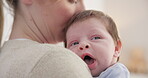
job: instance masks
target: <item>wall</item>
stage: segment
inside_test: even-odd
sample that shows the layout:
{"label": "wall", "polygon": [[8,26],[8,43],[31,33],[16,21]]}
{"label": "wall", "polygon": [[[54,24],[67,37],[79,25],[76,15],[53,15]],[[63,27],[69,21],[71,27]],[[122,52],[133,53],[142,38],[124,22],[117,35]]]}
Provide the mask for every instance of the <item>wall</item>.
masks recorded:
{"label": "wall", "polygon": [[123,44],[123,49],[122,51],[125,56],[130,54],[128,53],[134,48],[139,48],[143,49],[145,55],[148,55],[148,47],[147,49],[148,43],[148,34],[147,36],[148,30],[147,32],[148,28],[148,1],[146,0],[113,0],[115,1],[109,0],[105,0],[104,7],[105,5],[105,10],[103,10],[113,17],[117,24],[119,31]]}

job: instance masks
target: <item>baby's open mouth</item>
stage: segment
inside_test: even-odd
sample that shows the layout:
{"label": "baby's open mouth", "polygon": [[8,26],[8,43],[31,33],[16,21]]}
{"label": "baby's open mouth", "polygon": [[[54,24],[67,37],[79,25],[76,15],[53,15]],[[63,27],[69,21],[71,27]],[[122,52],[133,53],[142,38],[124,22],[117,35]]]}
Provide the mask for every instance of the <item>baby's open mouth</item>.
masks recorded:
{"label": "baby's open mouth", "polygon": [[89,65],[93,64],[95,60],[91,57],[91,56],[87,55],[86,56],[85,55],[83,59],[86,64]]}
{"label": "baby's open mouth", "polygon": [[87,53],[84,53],[81,57],[83,61],[87,64],[90,70],[92,70],[96,68],[96,63],[97,65],[96,59],[94,59],[94,58],[91,54]]}

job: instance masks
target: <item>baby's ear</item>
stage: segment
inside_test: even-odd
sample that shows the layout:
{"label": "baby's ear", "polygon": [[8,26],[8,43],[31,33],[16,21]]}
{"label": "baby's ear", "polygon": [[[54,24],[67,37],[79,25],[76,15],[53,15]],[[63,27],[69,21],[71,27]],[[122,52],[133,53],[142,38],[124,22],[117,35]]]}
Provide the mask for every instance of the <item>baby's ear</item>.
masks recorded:
{"label": "baby's ear", "polygon": [[120,40],[118,40],[116,46],[115,45],[115,50],[114,57],[116,57],[116,58],[120,56],[120,55],[122,44]]}
{"label": "baby's ear", "polygon": [[32,0],[20,0],[26,5],[31,5],[32,4]]}

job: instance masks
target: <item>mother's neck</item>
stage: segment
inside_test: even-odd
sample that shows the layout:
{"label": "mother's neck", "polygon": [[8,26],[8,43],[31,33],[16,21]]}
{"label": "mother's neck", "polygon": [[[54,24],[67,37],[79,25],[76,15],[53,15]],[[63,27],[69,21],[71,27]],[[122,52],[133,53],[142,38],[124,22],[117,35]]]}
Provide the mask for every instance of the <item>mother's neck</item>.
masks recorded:
{"label": "mother's neck", "polygon": [[28,39],[39,42],[40,43],[53,43],[51,44],[57,43],[55,39],[54,38],[52,33],[48,33],[48,36],[46,32],[47,31],[45,31],[41,29],[45,26],[41,26],[43,25],[36,22],[36,21],[31,14],[28,13],[30,12],[26,13],[16,12],[16,15],[15,16],[13,25],[12,30],[10,37],[10,40],[15,39],[23,38],[24,39]]}

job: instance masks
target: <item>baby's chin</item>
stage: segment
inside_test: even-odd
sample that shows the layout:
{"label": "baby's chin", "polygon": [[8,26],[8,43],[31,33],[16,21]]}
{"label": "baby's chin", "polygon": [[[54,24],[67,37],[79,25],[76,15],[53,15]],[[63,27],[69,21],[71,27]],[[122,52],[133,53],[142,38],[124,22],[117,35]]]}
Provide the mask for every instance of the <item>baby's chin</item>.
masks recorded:
{"label": "baby's chin", "polygon": [[98,77],[101,73],[101,72],[93,70],[91,70],[91,75],[94,77]]}

